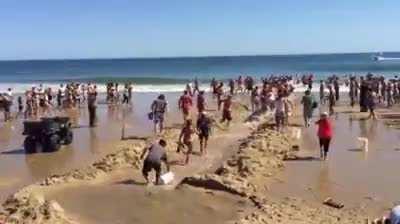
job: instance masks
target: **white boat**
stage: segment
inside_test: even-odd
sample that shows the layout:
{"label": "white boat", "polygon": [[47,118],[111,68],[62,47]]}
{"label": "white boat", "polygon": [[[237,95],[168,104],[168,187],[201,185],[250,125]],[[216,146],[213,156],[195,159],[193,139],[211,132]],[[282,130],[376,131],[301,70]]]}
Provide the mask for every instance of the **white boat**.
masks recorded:
{"label": "white boat", "polygon": [[373,60],[376,61],[400,61],[400,57],[386,57],[382,56],[382,53],[381,53],[378,55],[373,56]]}

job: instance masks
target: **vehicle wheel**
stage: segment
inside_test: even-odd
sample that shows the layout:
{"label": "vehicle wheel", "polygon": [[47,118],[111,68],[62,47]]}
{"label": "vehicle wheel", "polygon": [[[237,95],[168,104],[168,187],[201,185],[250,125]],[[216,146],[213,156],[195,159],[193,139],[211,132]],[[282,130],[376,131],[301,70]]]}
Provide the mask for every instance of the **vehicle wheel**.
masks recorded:
{"label": "vehicle wheel", "polygon": [[25,153],[30,154],[35,153],[36,151],[36,145],[37,143],[35,138],[31,136],[27,136],[24,141],[24,145]]}
{"label": "vehicle wheel", "polygon": [[66,145],[68,145],[72,143],[73,139],[73,132],[69,130],[68,130],[64,139],[63,143]]}
{"label": "vehicle wheel", "polygon": [[60,140],[59,136],[54,134],[47,137],[46,138],[43,143],[43,151],[46,152],[54,152],[59,150],[61,145],[60,144]]}

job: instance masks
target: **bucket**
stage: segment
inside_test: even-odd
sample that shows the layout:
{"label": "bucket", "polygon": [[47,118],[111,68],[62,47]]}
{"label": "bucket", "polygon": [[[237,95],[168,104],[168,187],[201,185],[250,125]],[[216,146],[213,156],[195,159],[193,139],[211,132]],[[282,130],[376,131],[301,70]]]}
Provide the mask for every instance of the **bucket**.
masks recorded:
{"label": "bucket", "polygon": [[161,174],[160,181],[161,179],[161,184],[166,185],[170,184],[174,179],[174,173],[172,172],[168,172],[166,173],[162,175]]}

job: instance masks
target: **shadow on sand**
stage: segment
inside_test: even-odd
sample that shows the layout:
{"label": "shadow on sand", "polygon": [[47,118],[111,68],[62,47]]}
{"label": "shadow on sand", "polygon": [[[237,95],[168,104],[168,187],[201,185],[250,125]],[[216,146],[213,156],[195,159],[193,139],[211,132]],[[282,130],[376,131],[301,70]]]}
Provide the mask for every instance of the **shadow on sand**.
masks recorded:
{"label": "shadow on sand", "polygon": [[6,155],[18,155],[29,154],[27,153],[26,153],[24,149],[17,149],[13,150],[1,152],[1,154]]}
{"label": "shadow on sand", "polygon": [[318,161],[322,160],[318,157],[310,156],[289,156],[283,159],[285,161]]}
{"label": "shadow on sand", "polygon": [[348,151],[353,152],[360,152],[364,151],[360,148],[351,148],[353,149],[348,149]]}
{"label": "shadow on sand", "polygon": [[131,185],[144,186],[148,184],[145,182],[139,182],[135,180],[131,179],[127,179],[129,180],[124,180],[116,182],[113,184],[122,185]]}

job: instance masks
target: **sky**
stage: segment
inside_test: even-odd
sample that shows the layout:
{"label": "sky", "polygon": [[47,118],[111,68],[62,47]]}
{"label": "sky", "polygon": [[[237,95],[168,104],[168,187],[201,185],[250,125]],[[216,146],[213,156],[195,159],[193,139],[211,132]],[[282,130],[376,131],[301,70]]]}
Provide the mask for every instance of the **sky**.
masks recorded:
{"label": "sky", "polygon": [[0,60],[88,58],[160,57],[250,55],[291,54],[390,51],[400,51],[400,12],[400,0],[337,0],[333,1],[315,0],[189,0],[148,0],[144,1],[124,0],[0,0]]}

